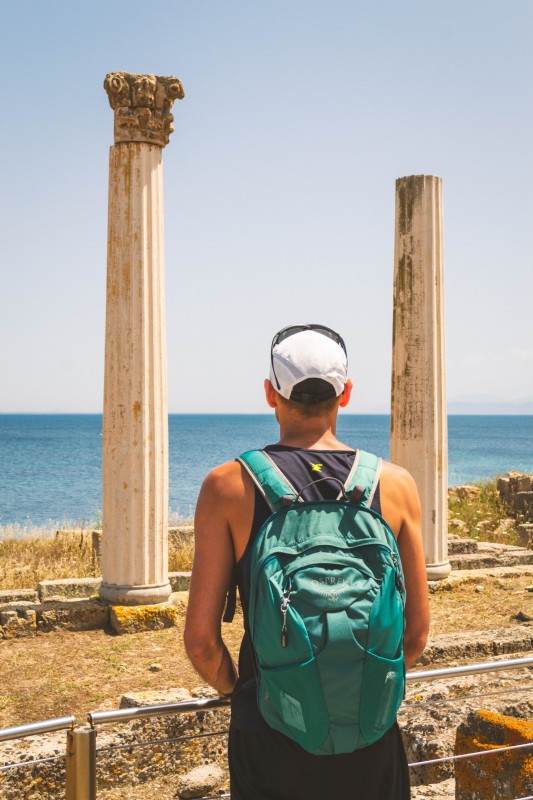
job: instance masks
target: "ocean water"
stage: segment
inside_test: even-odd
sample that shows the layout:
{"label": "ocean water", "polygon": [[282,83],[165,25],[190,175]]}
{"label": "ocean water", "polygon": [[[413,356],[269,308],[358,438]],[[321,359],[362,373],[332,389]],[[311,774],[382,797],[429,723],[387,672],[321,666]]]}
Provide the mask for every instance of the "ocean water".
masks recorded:
{"label": "ocean water", "polygon": [[[31,522],[37,525],[62,524],[67,521],[91,524],[101,509],[101,415],[0,414],[0,525]],[[245,450],[277,441],[277,426],[273,415],[169,415],[169,503],[171,511],[182,517],[192,516],[202,479],[211,468],[234,457]],[[533,472],[533,416],[449,416],[449,485],[488,479],[513,469]],[[389,417],[384,415],[356,415],[340,414],[337,434],[344,443],[375,452],[389,458]]]}

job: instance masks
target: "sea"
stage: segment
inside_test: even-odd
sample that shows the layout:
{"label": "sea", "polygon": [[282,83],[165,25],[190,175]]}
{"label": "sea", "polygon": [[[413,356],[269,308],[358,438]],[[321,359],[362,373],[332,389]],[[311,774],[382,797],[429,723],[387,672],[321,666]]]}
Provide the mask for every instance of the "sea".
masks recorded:
{"label": "sea", "polygon": [[[0,526],[38,526],[93,525],[100,518],[101,500],[101,482],[102,414],[0,414]],[[169,419],[169,503],[172,520],[192,518],[203,476],[217,464],[230,460],[243,451],[277,441],[277,425],[272,415],[190,415],[170,414]],[[448,417],[449,437],[449,485],[488,480],[512,470],[533,472],[533,416],[495,416],[453,415]],[[389,415],[341,415],[338,422],[337,436],[345,443],[389,457]]]}

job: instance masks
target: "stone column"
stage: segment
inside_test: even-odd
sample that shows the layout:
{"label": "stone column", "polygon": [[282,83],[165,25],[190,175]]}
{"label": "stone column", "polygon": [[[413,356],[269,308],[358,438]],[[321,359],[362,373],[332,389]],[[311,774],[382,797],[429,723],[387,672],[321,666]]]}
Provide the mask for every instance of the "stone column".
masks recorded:
{"label": "stone column", "polygon": [[112,73],[106,77],[104,85],[114,112],[114,146],[110,148],[106,330],[103,432],[102,581],[100,596],[104,601],[117,605],[153,604],[165,601],[171,592],[168,577],[168,434],[163,238],[162,152],[173,130],[170,109],[175,99],[185,96],[178,78]]}
{"label": "stone column", "polygon": [[426,558],[428,580],[439,580],[449,575],[447,519],[448,448],[445,367],[443,272],[442,183],[439,177],[420,175],[398,179],[396,183],[396,207],[392,383],[391,398],[391,461],[403,466],[413,475],[420,493],[423,517],[423,536]]}

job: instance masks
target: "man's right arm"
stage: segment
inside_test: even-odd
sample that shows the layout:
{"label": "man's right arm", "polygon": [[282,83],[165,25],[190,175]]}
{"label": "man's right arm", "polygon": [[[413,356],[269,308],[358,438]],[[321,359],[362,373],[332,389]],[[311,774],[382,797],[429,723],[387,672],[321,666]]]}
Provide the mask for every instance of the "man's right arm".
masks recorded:
{"label": "man's right arm", "polygon": [[236,463],[230,463],[214,469],[205,479],[198,500],[195,517],[195,551],[184,636],[186,650],[192,664],[203,678],[218,691],[225,694],[231,693],[237,678],[237,669],[221,636],[221,620],[228,587],[232,578],[234,563],[234,551],[228,518],[227,508],[231,500],[233,485],[239,481],[240,469]]}

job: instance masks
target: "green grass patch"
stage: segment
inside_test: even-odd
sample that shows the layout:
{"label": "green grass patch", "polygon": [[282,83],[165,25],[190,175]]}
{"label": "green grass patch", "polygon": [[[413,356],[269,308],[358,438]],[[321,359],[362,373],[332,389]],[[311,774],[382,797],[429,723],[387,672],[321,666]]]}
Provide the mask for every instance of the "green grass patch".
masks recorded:
{"label": "green grass patch", "polygon": [[509,518],[509,514],[502,501],[498,491],[496,481],[479,482],[473,485],[477,491],[458,495],[455,488],[450,490],[448,503],[449,509],[449,531],[465,538],[473,538],[480,541],[500,541],[511,544],[517,543],[517,537],[514,527],[514,521],[505,523]]}

